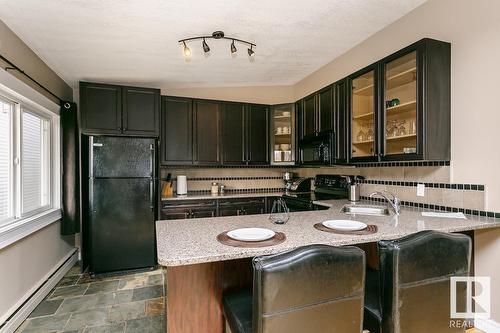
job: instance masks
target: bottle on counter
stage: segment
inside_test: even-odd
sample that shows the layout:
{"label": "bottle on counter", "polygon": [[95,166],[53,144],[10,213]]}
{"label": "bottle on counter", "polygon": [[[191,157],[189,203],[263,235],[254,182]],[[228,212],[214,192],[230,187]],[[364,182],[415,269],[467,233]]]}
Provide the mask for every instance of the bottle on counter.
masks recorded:
{"label": "bottle on counter", "polygon": [[214,195],[218,195],[219,193],[219,187],[217,182],[213,182],[211,186],[211,194]]}
{"label": "bottle on counter", "polygon": [[225,185],[220,185],[219,188],[219,192],[221,195],[225,194]]}

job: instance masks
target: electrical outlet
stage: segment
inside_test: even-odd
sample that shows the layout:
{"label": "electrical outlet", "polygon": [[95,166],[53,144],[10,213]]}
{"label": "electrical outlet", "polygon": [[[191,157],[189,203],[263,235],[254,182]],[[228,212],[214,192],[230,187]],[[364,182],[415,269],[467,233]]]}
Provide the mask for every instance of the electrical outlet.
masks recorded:
{"label": "electrical outlet", "polygon": [[422,197],[426,196],[425,195],[425,185],[423,184],[417,184],[417,196]]}

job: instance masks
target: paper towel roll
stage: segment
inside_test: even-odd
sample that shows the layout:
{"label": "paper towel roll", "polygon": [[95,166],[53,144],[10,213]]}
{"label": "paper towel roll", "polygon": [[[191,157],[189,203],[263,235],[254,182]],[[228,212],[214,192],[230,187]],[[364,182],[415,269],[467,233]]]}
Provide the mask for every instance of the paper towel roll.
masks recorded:
{"label": "paper towel roll", "polygon": [[186,195],[187,193],[187,179],[185,175],[180,175],[178,176],[177,177],[177,195]]}

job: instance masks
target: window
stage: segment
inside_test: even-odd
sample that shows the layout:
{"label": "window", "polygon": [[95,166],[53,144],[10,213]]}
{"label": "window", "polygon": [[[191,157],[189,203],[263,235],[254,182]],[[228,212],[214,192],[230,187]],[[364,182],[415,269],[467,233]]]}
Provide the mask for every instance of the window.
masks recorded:
{"label": "window", "polygon": [[0,227],[35,215],[53,208],[53,156],[52,141],[54,116],[44,110],[3,96],[0,90]]}

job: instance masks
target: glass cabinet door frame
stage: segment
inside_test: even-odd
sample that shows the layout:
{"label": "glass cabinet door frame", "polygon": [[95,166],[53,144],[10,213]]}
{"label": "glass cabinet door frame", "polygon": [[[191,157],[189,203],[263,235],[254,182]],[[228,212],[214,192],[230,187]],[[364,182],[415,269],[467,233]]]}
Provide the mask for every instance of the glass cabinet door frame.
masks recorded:
{"label": "glass cabinet door frame", "polygon": [[[348,76],[347,92],[348,114],[348,128],[347,133],[348,137],[347,139],[349,163],[370,162],[375,162],[379,161],[381,148],[380,147],[380,96],[380,62],[376,62]],[[353,130],[353,102],[352,98],[353,80],[371,71],[374,71],[373,85],[374,91],[373,95],[374,121],[374,151],[372,156],[354,157],[352,155],[352,150],[353,144],[352,140]]]}
{"label": "glass cabinet door frame", "polygon": [[[282,165],[286,166],[290,165],[294,165],[298,162],[296,157],[297,143],[297,138],[300,131],[296,123],[296,103],[285,103],[284,104],[272,105],[270,109],[270,124],[269,129],[270,159],[271,165]],[[284,161],[278,162],[274,161],[275,144],[275,130],[274,132],[275,124],[275,111],[285,107],[290,108],[290,116],[291,130],[290,128],[291,136],[290,146],[291,154],[291,161]]]}
{"label": "glass cabinet door frame", "polygon": [[[423,139],[424,117],[423,107],[424,103],[424,89],[423,85],[424,79],[424,62],[425,46],[422,42],[417,42],[385,58],[380,61],[380,89],[379,110],[380,132],[379,136],[380,140],[380,160],[383,161],[421,160],[423,157]],[[416,52],[416,139],[416,153],[387,154],[387,143],[385,138],[386,124],[386,119],[385,90],[386,92],[385,72],[387,64],[412,52]]]}

